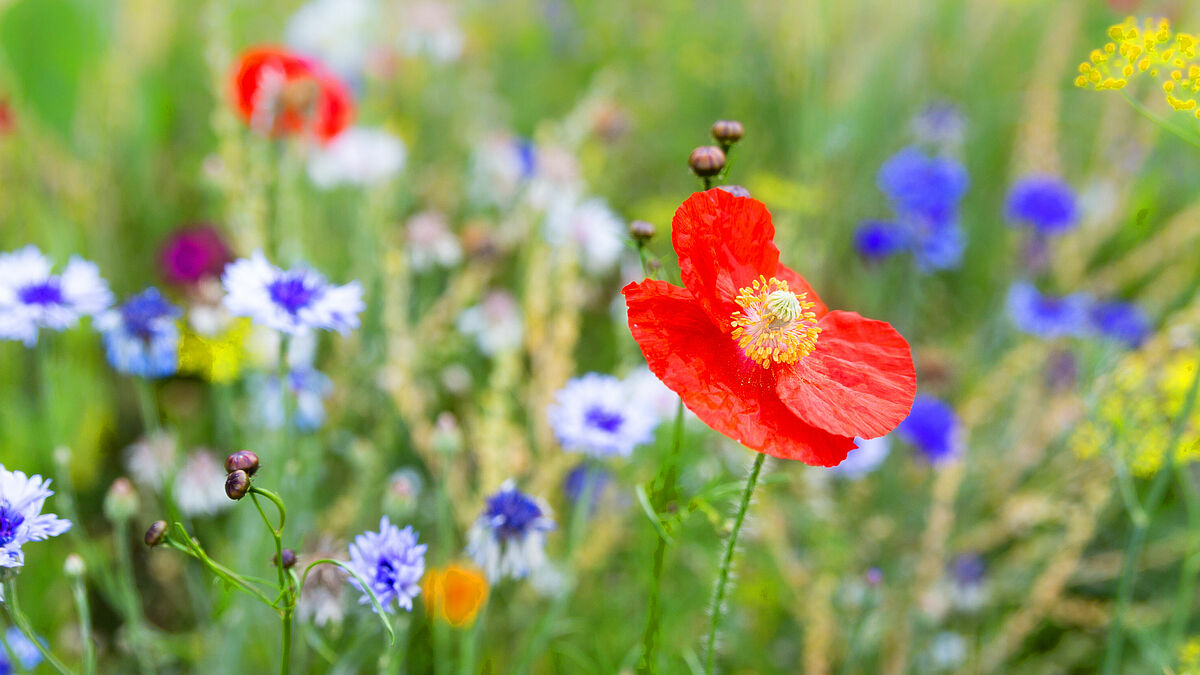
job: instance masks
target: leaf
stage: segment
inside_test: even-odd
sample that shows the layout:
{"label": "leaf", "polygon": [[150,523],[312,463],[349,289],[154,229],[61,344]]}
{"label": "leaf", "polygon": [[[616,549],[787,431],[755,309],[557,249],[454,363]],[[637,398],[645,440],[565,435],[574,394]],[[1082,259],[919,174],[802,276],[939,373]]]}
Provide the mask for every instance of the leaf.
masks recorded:
{"label": "leaf", "polygon": [[637,498],[646,515],[656,530],[660,537],[670,545],[674,544],[673,540],[664,528],[662,523],[650,502],[650,501],[643,484],[637,484],[636,489]]}

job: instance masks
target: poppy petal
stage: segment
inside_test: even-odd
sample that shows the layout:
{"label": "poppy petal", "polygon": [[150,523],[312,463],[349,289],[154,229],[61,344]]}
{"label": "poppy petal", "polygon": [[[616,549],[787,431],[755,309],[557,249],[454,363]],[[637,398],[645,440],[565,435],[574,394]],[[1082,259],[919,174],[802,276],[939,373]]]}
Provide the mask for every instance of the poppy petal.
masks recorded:
{"label": "poppy petal", "polygon": [[819,321],[821,331],[815,350],[794,365],[777,367],[777,391],[784,404],[801,419],[832,434],[870,438],[881,436],[893,430],[909,414],[916,389],[915,371],[908,342],[888,323],[864,318],[854,312],[832,311]]}
{"label": "poppy petal", "polygon": [[628,305],[630,329],[655,375],[682,398],[685,405],[710,427],[750,448],[779,458],[798,460],[811,465],[832,466],[841,462],[855,445],[853,438],[824,431],[800,419],[781,402],[776,393],[773,375],[746,357],[729,337],[719,329],[687,290],[659,281],[650,280],[629,285],[622,290]]}
{"label": "poppy petal", "polygon": [[749,285],[761,276],[770,277],[777,272],[779,251],[773,242],[774,230],[770,214],[762,203],[750,198],[738,197],[718,188],[692,194],[676,212],[672,222],[672,237],[674,248],[678,255],[683,284],[721,330],[728,332],[729,317],[740,308],[733,301],[740,289]]}
{"label": "poppy petal", "polygon": [[814,290],[801,275],[780,263],[777,268],[774,277],[787,282],[790,290],[794,293],[805,292],[807,301],[814,303],[812,310],[819,319],[830,311]]}

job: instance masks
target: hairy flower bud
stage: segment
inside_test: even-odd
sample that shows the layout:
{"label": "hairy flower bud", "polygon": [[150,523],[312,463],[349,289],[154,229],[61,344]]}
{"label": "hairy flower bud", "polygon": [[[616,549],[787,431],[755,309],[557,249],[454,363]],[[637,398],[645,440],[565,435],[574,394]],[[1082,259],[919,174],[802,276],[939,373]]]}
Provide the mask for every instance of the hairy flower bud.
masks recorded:
{"label": "hairy flower bud", "polygon": [[163,520],[159,520],[154,522],[147,530],[145,534],[144,540],[147,546],[154,547],[162,543],[168,530],[168,526],[167,522]]}
{"label": "hairy flower bud", "polygon": [[717,146],[701,146],[692,151],[688,161],[690,169],[698,176],[703,178],[715,176],[723,170],[726,160],[724,152]]}
{"label": "hairy flower bud", "polygon": [[241,499],[248,493],[250,486],[250,478],[246,471],[241,469],[238,469],[228,474],[225,486],[225,492],[230,499],[236,501]]}
{"label": "hairy flower bud", "polygon": [[132,484],[127,478],[122,477],[115,480],[111,485],[105,497],[103,504],[103,510],[106,517],[113,522],[123,522],[128,520],[136,514],[140,505],[138,496]]}
{"label": "hairy flower bud", "polygon": [[637,241],[645,242],[653,238],[656,233],[656,229],[654,225],[648,222],[640,220],[635,220],[630,223],[629,228],[630,235]]}
{"label": "hairy flower bud", "polygon": [[742,138],[744,133],[743,125],[740,122],[732,120],[718,120],[713,124],[711,132],[713,137],[721,146],[726,148],[732,145]]}
{"label": "hairy flower bud", "polygon": [[253,476],[257,471],[259,467],[259,459],[256,453],[248,450],[242,450],[229,455],[226,459],[224,465],[228,474],[238,470],[245,471],[248,475]]}

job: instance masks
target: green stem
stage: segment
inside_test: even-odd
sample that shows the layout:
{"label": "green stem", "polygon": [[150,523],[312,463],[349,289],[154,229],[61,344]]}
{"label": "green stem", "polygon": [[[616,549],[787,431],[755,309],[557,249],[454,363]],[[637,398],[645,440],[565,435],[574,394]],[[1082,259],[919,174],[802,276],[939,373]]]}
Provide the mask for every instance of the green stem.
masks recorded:
{"label": "green stem", "polygon": [[758,452],[757,456],[750,471],[733,526],[727,541],[720,568],[717,584],[715,588],[712,606],[712,616],[707,646],[706,674],[711,675],[713,670],[718,629],[739,534],[751,501],[766,455]]}
{"label": "green stem", "polygon": [[4,606],[11,620],[23,634],[38,650],[44,659],[48,663],[58,672],[63,675],[72,675],[72,671],[60,661],[37,636],[28,620],[20,609],[14,579],[11,575],[3,581],[4,597]]}
{"label": "green stem", "polygon": [[1124,639],[1125,615],[1131,602],[1137,563],[1147,538],[1150,525],[1157,510],[1165,496],[1170,477],[1174,472],[1176,454],[1187,421],[1194,407],[1200,382],[1200,368],[1198,366],[1187,394],[1184,405],[1174,422],[1163,466],[1155,477],[1146,500],[1140,507],[1145,517],[1134,522],[1123,556],[1121,576],[1118,583],[1115,612],[1107,634],[1103,670],[1104,675],[1115,675],[1120,669]]}
{"label": "green stem", "polygon": [[143,378],[134,378],[140,412],[145,430],[150,433],[160,431],[160,416],[153,381]]}
{"label": "green stem", "polygon": [[[259,513],[272,535],[276,552],[275,559],[279,591],[279,599],[282,603],[280,610],[282,634],[281,673],[286,675],[290,672],[294,609],[296,592],[290,576],[284,565],[282,534],[286,519],[286,509],[281,498],[271,491],[251,486],[249,493]],[[260,494],[272,501],[279,511],[280,521],[278,528],[274,526],[261,506],[258,498]]]}
{"label": "green stem", "polygon": [[114,532],[113,536],[117,559],[117,586],[120,599],[119,605],[122,609],[123,617],[127,624],[131,647],[140,672],[147,673],[154,672],[148,660],[144,621],[142,615],[141,604],[136,588],[128,546],[128,522],[119,518],[114,524]]}
{"label": "green stem", "polygon": [[1187,466],[1177,462],[1175,469],[1177,484],[1183,494],[1188,517],[1188,537],[1187,550],[1181,570],[1178,588],[1168,634],[1168,649],[1175,649],[1180,643],[1189,620],[1195,592],[1197,575],[1200,574],[1200,495],[1189,474]]}
{"label": "green stem", "polygon": [[78,614],[80,625],[80,634],[83,663],[83,672],[87,675],[92,675],[95,671],[95,651],[91,631],[91,616],[86,589],[84,585],[83,576],[79,575],[72,578],[72,590]]}
{"label": "green stem", "polygon": [[181,545],[172,539],[167,539],[163,544],[189,555],[203,563],[211,572],[225,581],[251,595],[269,607],[276,609],[275,602],[237,573],[210,559],[197,542],[188,535],[180,523],[176,523],[175,527],[185,536],[185,545]]}
{"label": "green stem", "polygon": [[[660,606],[661,584],[665,563],[666,550],[668,545],[667,539],[660,534],[657,539],[652,572],[652,578],[648,602],[647,616],[642,638],[642,652],[637,668],[638,675],[657,672],[657,651],[660,632],[661,610]],[[661,479],[661,484],[655,492],[654,507],[655,514],[661,513],[670,502],[675,499],[677,474],[676,467],[682,444],[683,420],[684,407],[681,399],[677,409],[671,449],[657,478],[656,483]]]}

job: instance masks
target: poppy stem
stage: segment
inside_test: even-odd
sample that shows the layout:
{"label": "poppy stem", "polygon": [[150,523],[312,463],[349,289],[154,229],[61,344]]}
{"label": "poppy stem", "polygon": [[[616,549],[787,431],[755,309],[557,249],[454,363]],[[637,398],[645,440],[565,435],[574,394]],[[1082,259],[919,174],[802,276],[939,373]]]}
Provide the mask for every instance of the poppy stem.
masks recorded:
{"label": "poppy stem", "polygon": [[[657,672],[657,651],[660,617],[659,597],[668,541],[660,532],[656,544],[646,623],[643,636],[642,654],[638,662],[637,671],[640,675]],[[664,466],[655,482],[653,501],[654,511],[656,518],[675,497],[677,472],[676,465],[682,442],[683,420],[683,404],[680,400],[675,419],[672,447]]]}
{"label": "poppy stem", "polygon": [[718,629],[739,535],[766,456],[763,452],[758,454],[750,471],[738,510],[723,555],[712,605],[712,617],[710,631],[707,642],[706,674],[711,675],[713,670]]}

